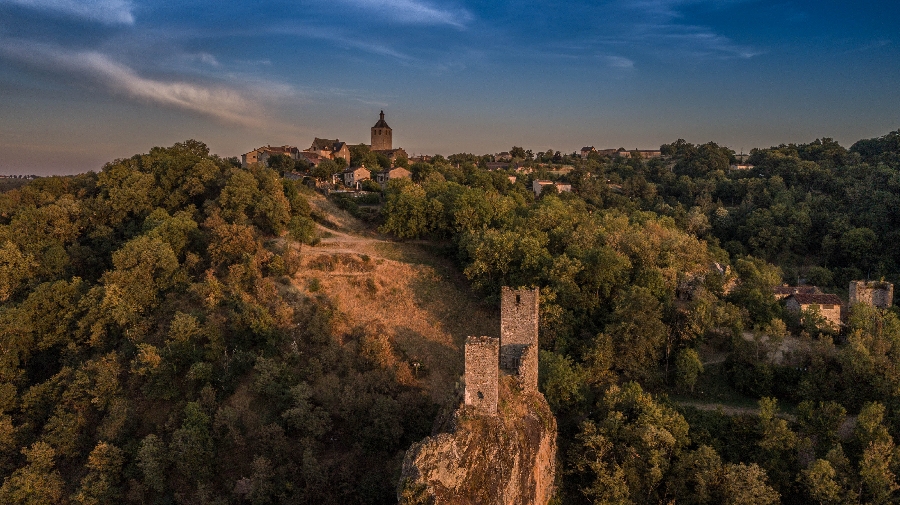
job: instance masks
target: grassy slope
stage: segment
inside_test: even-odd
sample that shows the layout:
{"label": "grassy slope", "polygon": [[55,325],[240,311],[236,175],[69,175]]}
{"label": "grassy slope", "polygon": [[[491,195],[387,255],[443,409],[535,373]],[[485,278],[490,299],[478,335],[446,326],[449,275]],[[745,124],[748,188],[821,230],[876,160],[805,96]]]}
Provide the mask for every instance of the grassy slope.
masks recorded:
{"label": "grassy slope", "polygon": [[[312,198],[311,202],[326,218],[319,229],[322,240],[315,246],[304,246],[301,250],[301,267],[293,279],[295,287],[307,295],[325,294],[334,304],[338,312],[334,335],[351,335],[356,327],[378,328],[411,366],[412,375],[408,380],[421,381],[435,402],[441,403],[452,393],[463,371],[463,345],[466,335],[499,336],[499,310],[483,305],[470,293],[466,282],[452,262],[427,244],[394,242],[376,233],[323,198]],[[421,363],[416,371],[413,363]]]}

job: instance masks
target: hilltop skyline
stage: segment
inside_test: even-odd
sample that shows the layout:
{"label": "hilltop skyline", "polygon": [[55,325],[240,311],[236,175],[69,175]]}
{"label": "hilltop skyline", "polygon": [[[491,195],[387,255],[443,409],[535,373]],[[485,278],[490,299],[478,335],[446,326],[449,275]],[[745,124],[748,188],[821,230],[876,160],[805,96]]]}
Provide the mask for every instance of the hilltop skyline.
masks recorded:
{"label": "hilltop skyline", "polygon": [[353,0],[222,4],[205,0],[177,3],[119,0],[0,0],[0,173],[45,175],[99,170],[106,161],[191,138],[201,140],[221,156],[236,156],[265,144],[307,147],[314,137],[336,138],[352,144],[369,142],[369,130],[383,108],[394,133],[394,143],[412,154],[497,153],[519,144],[527,149],[572,152],[586,145],[649,149],[682,138],[695,143],[713,141],[739,151],[830,136],[848,148],[856,140],[883,135],[900,127],[898,24],[900,7],[892,3],[795,2],[655,0],[622,0],[548,5],[537,2],[480,3],[467,0]]}

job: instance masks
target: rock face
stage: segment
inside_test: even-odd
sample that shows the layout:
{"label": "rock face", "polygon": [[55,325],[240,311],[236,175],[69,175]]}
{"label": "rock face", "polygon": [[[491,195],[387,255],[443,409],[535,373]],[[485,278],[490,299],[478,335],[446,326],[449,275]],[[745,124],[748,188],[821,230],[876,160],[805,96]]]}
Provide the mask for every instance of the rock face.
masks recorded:
{"label": "rock face", "polygon": [[500,396],[497,416],[477,415],[471,406],[460,406],[437,433],[413,445],[406,453],[398,491],[398,500],[405,505],[421,504],[448,505],[479,504],[516,505],[547,504],[553,493],[555,473],[557,428],[555,418],[542,394],[538,392],[523,392],[514,377],[502,376],[499,382]]}

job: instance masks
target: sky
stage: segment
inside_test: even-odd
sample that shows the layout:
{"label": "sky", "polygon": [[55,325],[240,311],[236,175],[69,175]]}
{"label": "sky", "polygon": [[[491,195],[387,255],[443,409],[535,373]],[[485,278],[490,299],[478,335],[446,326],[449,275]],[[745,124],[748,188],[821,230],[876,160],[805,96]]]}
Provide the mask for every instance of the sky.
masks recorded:
{"label": "sky", "polygon": [[515,145],[538,151],[575,152],[582,147],[652,149],[681,138],[693,143],[715,142],[738,151],[830,137],[845,145],[900,129],[900,2],[689,0],[530,1],[420,0],[286,0],[249,2],[212,0],[0,0],[0,174],[70,174],[101,170],[104,163],[190,139],[202,140],[220,157],[237,156],[265,144],[309,147],[314,137],[335,138],[354,144],[370,142],[370,130],[383,109],[395,144],[411,154],[498,153]]}

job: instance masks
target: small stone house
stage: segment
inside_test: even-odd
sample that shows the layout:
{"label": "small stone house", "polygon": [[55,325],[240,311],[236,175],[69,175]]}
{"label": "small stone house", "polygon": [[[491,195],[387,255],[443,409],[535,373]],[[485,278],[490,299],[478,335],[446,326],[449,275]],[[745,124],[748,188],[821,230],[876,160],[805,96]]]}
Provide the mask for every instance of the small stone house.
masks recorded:
{"label": "small stone house", "polygon": [[777,286],[772,289],[776,300],[782,300],[793,294],[823,294],[819,288],[815,286],[791,286],[784,285],[780,286]]}
{"label": "small stone house", "polygon": [[348,169],[343,172],[343,181],[346,186],[351,187],[356,185],[362,181],[371,178],[371,172],[363,166]]}
{"label": "small stone house", "polygon": [[286,155],[295,160],[299,159],[300,154],[300,150],[296,147],[286,145],[284,146],[273,146],[267,145],[251,151],[242,155],[242,167],[246,168],[250,165],[257,163],[265,164],[270,156],[281,154]]}
{"label": "small stone house", "polygon": [[532,184],[532,188],[534,193],[536,197],[540,196],[545,187],[555,187],[557,192],[571,192],[572,188],[571,184],[563,183],[555,183],[552,181],[535,179]]}
{"label": "small stone house", "polygon": [[643,159],[647,159],[656,158],[661,156],[661,151],[657,150],[641,150],[637,149],[628,151],[623,148],[619,148],[616,152],[616,155],[620,157],[637,157]]}
{"label": "small stone house", "polygon": [[817,308],[819,312],[826,320],[829,325],[836,331],[841,325],[841,314],[843,302],[837,295],[831,294],[808,294],[798,293],[789,295],[785,299],[785,305],[786,309],[792,312],[797,313]]}
{"label": "small stone house", "polygon": [[583,158],[587,158],[591,153],[598,153],[597,149],[593,146],[587,146],[582,148],[580,152],[580,156]]}
{"label": "small stone house", "polygon": [[405,168],[399,167],[394,167],[394,168],[376,173],[375,179],[377,183],[382,184],[386,184],[390,179],[411,178],[411,172]]}
{"label": "small stone house", "polygon": [[532,188],[534,193],[536,197],[540,195],[545,187],[549,186],[553,186],[553,182],[548,180],[541,180],[535,179],[532,184]]}

